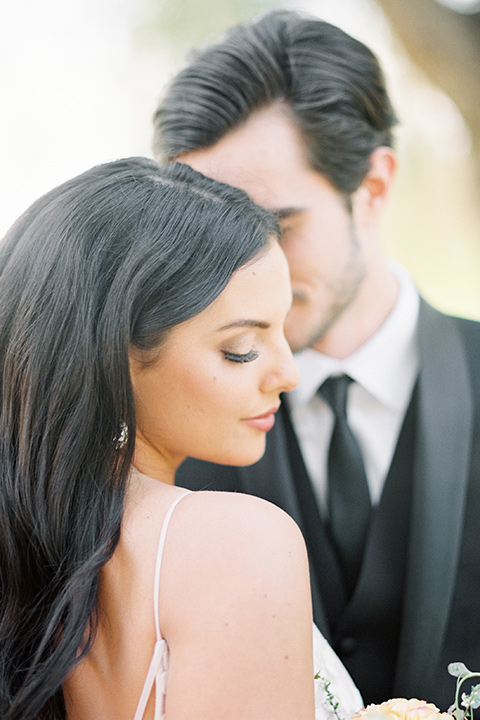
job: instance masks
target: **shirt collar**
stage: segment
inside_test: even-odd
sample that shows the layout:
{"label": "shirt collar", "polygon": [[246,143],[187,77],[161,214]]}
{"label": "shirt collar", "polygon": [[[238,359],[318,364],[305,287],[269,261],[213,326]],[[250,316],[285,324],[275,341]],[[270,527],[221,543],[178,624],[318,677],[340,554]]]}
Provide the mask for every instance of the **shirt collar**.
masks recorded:
{"label": "shirt collar", "polygon": [[296,408],[309,403],[327,376],[347,373],[381,403],[395,411],[404,407],[411,393],[418,371],[419,362],[418,355],[417,330],[420,299],[418,292],[410,275],[399,263],[391,261],[391,268],[399,282],[399,295],[392,311],[380,328],[369,340],[347,358],[339,359],[324,355],[311,349],[306,349],[294,355],[300,371],[301,380],[298,387],[289,394],[289,403]]}

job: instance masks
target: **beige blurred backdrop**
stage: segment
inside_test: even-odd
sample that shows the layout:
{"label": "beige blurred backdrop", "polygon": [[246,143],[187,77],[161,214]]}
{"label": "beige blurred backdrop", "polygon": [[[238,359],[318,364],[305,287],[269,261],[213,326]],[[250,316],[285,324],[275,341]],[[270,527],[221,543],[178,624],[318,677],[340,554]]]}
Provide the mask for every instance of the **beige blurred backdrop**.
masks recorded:
{"label": "beige blurred backdrop", "polygon": [[[406,264],[426,298],[441,310],[480,319],[480,181],[471,132],[451,98],[428,81],[419,65],[415,64],[376,0],[89,0],[0,0],[0,237],[31,201],[53,186],[96,163],[131,155],[151,155],[151,115],[167,81],[182,65],[188,49],[210,43],[230,25],[273,8],[300,9],[335,23],[372,47],[382,61],[400,122],[396,140],[400,163],[396,185],[382,226],[386,252]],[[398,7],[408,0],[396,0]]]}

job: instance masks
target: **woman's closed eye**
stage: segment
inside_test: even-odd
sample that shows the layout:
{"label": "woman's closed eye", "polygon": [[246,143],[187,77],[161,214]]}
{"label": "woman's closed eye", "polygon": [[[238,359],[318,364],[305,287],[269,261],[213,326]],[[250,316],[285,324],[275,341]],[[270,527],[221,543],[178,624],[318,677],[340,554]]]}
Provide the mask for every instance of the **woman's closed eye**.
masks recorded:
{"label": "woman's closed eye", "polygon": [[232,362],[241,363],[246,363],[250,362],[254,360],[258,357],[258,352],[252,349],[248,353],[242,354],[238,354],[225,351],[224,352],[225,359]]}

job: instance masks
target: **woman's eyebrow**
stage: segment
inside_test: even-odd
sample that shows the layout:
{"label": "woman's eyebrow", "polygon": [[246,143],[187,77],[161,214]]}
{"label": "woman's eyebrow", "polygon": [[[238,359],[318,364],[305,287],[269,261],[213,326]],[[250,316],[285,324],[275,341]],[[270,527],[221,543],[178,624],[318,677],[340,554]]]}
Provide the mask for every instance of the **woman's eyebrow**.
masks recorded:
{"label": "woman's eyebrow", "polygon": [[251,327],[263,329],[267,329],[270,327],[270,323],[264,321],[249,319],[238,319],[240,320],[233,321],[217,329],[217,331],[221,331],[233,328],[240,327]]}

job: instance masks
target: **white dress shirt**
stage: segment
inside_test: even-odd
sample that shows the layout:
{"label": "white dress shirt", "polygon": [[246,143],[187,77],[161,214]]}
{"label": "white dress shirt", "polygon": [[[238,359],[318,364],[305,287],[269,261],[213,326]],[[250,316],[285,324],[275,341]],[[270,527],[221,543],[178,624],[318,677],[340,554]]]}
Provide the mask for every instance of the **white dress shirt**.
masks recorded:
{"label": "white dress shirt", "polygon": [[330,375],[348,374],[355,382],[349,386],[347,402],[347,415],[349,423],[362,451],[372,504],[378,504],[393,456],[419,368],[417,333],[419,305],[419,295],[412,278],[400,264],[392,262],[392,268],[399,281],[400,290],[396,305],[384,323],[370,339],[349,357],[341,359],[332,358],[311,349],[303,350],[295,356],[299,367],[301,379],[298,387],[286,396],[302,452],[322,513],[326,515],[327,483],[327,456],[334,422],[332,410],[316,391]]}

